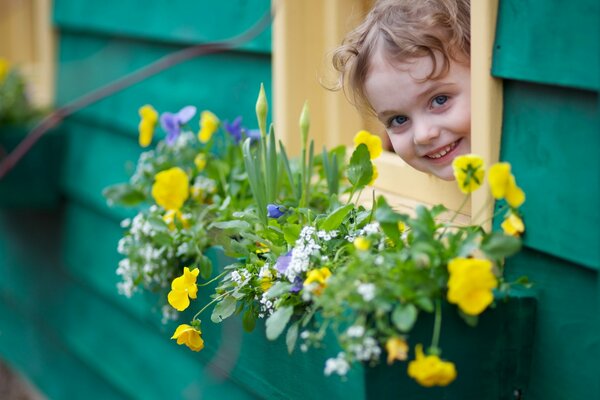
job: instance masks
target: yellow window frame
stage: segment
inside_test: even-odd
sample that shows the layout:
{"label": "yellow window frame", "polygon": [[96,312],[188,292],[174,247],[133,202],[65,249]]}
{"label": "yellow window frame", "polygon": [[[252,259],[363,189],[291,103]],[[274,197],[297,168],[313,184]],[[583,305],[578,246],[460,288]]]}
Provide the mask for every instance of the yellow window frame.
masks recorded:
{"label": "yellow window frame", "polygon": [[[348,102],[342,93],[333,93],[324,89],[319,80],[326,74],[329,52],[339,44],[344,34],[362,19],[373,0],[273,0],[275,17],[273,31],[273,89],[274,119],[278,134],[291,154],[298,154],[300,149],[300,137],[298,129],[298,117],[305,99],[309,102],[311,117],[311,135],[318,150],[324,145],[329,148],[341,144],[351,145],[352,137],[358,130],[373,127],[373,121],[363,118]],[[472,152],[483,157],[488,166],[498,161],[502,118],[502,82],[490,75],[498,0],[472,1],[471,8]],[[380,175],[374,186],[375,191],[387,194],[398,208],[413,208],[418,203],[431,204],[443,203],[452,210],[458,209],[464,198],[453,182],[446,182],[413,170],[393,153],[386,153],[375,161]],[[478,215],[476,222],[489,221],[492,214],[492,199],[485,187],[475,192],[469,202],[463,209],[463,220],[468,221],[470,216]]]}

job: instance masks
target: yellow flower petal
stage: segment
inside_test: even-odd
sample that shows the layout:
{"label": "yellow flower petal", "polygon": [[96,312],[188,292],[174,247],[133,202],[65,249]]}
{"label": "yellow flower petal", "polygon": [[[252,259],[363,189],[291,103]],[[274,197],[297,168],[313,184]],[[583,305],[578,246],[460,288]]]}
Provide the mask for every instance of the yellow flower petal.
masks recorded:
{"label": "yellow flower petal", "polygon": [[382,142],[380,137],[369,132],[365,130],[360,130],[355,136],[353,140],[356,148],[361,144],[365,144],[367,147],[370,155],[370,159],[376,159],[381,155],[382,151]]}
{"label": "yellow flower petal", "polygon": [[483,159],[479,156],[472,154],[460,155],[454,159],[452,164],[455,177],[459,186],[459,188],[463,193],[467,194],[471,193],[480,187],[483,182],[484,176],[485,175]]}
{"label": "yellow flower petal", "polygon": [[8,60],[3,58],[0,58],[0,82],[4,81],[10,70],[10,64]]}
{"label": "yellow flower petal", "polygon": [[408,375],[424,387],[441,386],[446,386],[452,382],[457,376],[455,365],[451,362],[441,360],[437,355],[430,355],[424,356],[421,344],[417,345],[415,350],[416,356],[415,360],[410,362],[408,368]]}
{"label": "yellow flower petal", "polygon": [[194,162],[194,163],[199,172],[203,171],[206,166],[207,161],[206,159],[206,155],[202,153],[200,153],[195,157]]}
{"label": "yellow flower petal", "polygon": [[522,189],[516,185],[516,181],[512,173],[510,164],[505,162],[500,162],[489,168],[488,179],[493,197],[497,199],[506,199],[507,202],[511,207],[516,208],[521,206],[525,200],[525,195]]}
{"label": "yellow flower petal", "polygon": [[375,164],[372,163],[372,167],[373,171],[371,180],[368,184],[372,186],[378,177],[379,175],[378,170]]}
{"label": "yellow flower petal", "polygon": [[521,218],[515,214],[511,213],[503,222],[501,226],[505,234],[513,236],[520,236],[524,232],[525,228],[524,224]]}
{"label": "yellow flower petal", "polygon": [[180,312],[185,310],[190,304],[189,300],[188,295],[185,291],[181,291],[171,290],[168,294],[168,301],[171,306]]}
{"label": "yellow flower petal", "polygon": [[367,251],[370,247],[370,241],[367,239],[363,237],[358,237],[354,239],[353,243],[356,249],[360,250],[361,251]]}
{"label": "yellow flower petal", "polygon": [[492,303],[493,299],[493,295],[492,290],[497,287],[498,282],[492,271],[492,264],[489,260],[470,258],[472,259],[460,258],[451,259],[448,265],[448,269],[450,273],[450,277],[448,281],[448,289],[447,298],[450,303],[457,304],[464,313],[471,315],[478,315],[486,309],[488,305]]}
{"label": "yellow flower petal", "polygon": [[213,134],[215,133],[219,126],[220,122],[216,115],[209,111],[204,110],[201,114],[200,119],[200,130],[198,136],[199,141],[203,143],[207,143],[211,139]]}
{"label": "yellow flower petal", "polygon": [[189,196],[189,183],[187,175],[180,167],[174,167],[167,170],[157,173],[155,177],[155,182],[152,187],[152,195],[158,205],[167,210],[176,210],[180,209]]}
{"label": "yellow flower petal", "polygon": [[399,337],[392,337],[387,340],[385,345],[388,356],[387,357],[387,363],[392,364],[396,360],[403,361],[407,359],[408,349],[409,351],[408,345],[404,339]]}
{"label": "yellow flower petal", "polygon": [[187,324],[180,324],[176,329],[171,339],[176,339],[178,345],[185,345],[189,347],[192,351],[201,351],[204,347],[204,342],[200,335],[201,335],[201,330]]}
{"label": "yellow flower petal", "polygon": [[191,270],[186,266],[182,275],[174,279],[171,284],[171,290],[168,294],[168,301],[170,305],[179,311],[183,311],[188,307],[190,303],[189,299],[196,299],[198,288],[196,283],[199,272],[198,267]]}

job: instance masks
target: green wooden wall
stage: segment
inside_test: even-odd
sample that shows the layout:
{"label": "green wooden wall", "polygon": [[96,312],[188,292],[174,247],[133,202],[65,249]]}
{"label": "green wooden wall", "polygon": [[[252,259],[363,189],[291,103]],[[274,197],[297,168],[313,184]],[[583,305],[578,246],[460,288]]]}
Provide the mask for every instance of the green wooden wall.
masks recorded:
{"label": "green wooden wall", "polygon": [[[88,107],[68,118],[60,129],[65,133],[60,188],[64,201],[57,210],[44,211],[0,209],[0,356],[27,376],[51,399],[89,398],[94,399],[188,399],[319,398],[362,398],[362,381],[356,378],[345,384],[322,376],[325,354],[295,354],[290,360],[283,342],[269,342],[264,336],[264,327],[259,326],[253,334],[243,334],[240,321],[229,321],[221,327],[208,323],[202,327],[207,347],[197,354],[169,339],[177,324],[162,325],[156,297],[139,294],[131,300],[117,294],[115,270],[120,257],[115,248],[123,230],[118,224],[122,218],[133,215],[131,210],[108,207],[101,193],[105,186],[127,180],[140,149],[137,143],[138,108],[148,102],[160,111],[176,111],[189,104],[208,110],[227,120],[242,115],[247,126],[255,128],[254,106],[261,81],[271,93],[271,28],[240,48],[187,61]],[[59,32],[57,88],[59,106],[186,46],[234,37],[254,25],[270,8],[270,0],[191,1],[131,0],[109,3],[92,1],[60,0],[54,1],[54,23]]]}
{"label": "green wooden wall", "polygon": [[597,0],[574,0],[567,3],[557,0],[500,0],[498,21],[492,72],[496,76],[504,79],[504,110],[501,159],[511,162],[519,184],[527,193],[527,200],[522,208],[527,226],[524,251],[509,261],[507,269],[512,276],[527,275],[535,282],[534,288],[538,297],[538,315],[534,337],[534,351],[530,383],[522,398],[537,400],[565,399],[582,400],[600,398],[600,337],[599,322],[600,212],[600,163],[597,152],[600,147],[600,126],[598,96],[599,85],[600,31],[600,5]]}

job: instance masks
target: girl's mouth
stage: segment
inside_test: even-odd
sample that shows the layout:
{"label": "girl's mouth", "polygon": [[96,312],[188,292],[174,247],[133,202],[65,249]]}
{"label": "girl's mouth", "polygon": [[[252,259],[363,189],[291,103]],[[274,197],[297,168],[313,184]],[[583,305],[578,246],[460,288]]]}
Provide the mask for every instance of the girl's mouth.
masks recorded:
{"label": "girl's mouth", "polygon": [[458,146],[462,138],[442,148],[436,150],[430,153],[425,155],[424,157],[435,162],[441,162],[449,159],[454,151]]}

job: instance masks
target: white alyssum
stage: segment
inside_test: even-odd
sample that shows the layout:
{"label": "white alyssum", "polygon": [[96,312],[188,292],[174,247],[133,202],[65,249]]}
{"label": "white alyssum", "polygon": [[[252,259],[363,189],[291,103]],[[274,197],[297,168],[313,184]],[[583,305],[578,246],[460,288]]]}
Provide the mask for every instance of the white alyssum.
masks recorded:
{"label": "white alyssum", "polygon": [[329,358],[326,362],[324,370],[324,375],[329,376],[334,373],[335,373],[341,376],[345,376],[349,370],[350,366],[348,362],[345,358],[345,354],[341,351],[336,358]]}
{"label": "white alyssum", "polygon": [[354,344],[349,346],[349,350],[354,354],[355,358],[361,361],[366,361],[378,359],[381,353],[381,349],[375,339],[371,337],[365,337],[362,343]]}
{"label": "white alyssum", "polygon": [[363,336],[365,332],[365,328],[361,325],[353,325],[348,328],[346,332],[347,336],[353,338],[358,338]]}
{"label": "white alyssum", "polygon": [[374,299],[375,298],[376,286],[372,283],[360,283],[357,287],[357,291],[362,297],[364,301],[368,302]]}

